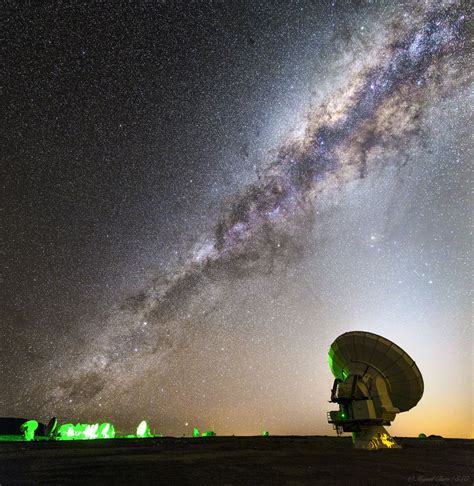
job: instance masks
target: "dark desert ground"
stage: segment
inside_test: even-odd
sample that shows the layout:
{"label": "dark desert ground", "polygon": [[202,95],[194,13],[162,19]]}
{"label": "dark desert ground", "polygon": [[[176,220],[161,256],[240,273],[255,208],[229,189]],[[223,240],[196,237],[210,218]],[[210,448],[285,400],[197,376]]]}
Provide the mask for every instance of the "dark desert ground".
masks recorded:
{"label": "dark desert ground", "polygon": [[387,485],[411,484],[473,484],[474,472],[474,442],[466,439],[428,439],[398,438],[402,449],[370,451],[353,450],[350,437],[304,436],[268,437],[222,437],[191,439],[185,438],[120,439],[108,440],[59,442],[12,442],[0,444],[0,485],[59,484],[257,484]]}

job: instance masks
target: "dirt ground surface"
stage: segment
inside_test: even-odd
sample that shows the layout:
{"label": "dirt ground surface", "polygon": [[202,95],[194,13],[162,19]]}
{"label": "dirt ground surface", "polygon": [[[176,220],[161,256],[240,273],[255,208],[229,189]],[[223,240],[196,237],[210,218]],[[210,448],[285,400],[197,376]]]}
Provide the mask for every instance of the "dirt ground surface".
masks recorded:
{"label": "dirt ground surface", "polygon": [[472,485],[474,481],[474,441],[458,439],[397,439],[402,449],[394,450],[362,451],[353,449],[350,437],[271,436],[265,437],[162,438],[98,440],[94,441],[0,442],[0,485],[106,484],[213,485],[348,485],[352,486],[418,484]]}

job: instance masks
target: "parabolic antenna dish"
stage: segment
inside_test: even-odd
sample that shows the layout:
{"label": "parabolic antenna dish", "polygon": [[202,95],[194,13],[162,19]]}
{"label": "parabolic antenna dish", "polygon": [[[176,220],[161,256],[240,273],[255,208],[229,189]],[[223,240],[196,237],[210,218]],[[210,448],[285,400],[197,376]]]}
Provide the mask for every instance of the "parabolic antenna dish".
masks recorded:
{"label": "parabolic antenna dish", "polygon": [[422,397],[424,389],[423,378],[417,366],[407,353],[394,343],[383,337],[373,333],[361,331],[352,331],[340,335],[332,344],[329,351],[329,364],[334,377],[343,381],[352,374],[362,376],[376,372],[380,373],[385,379],[393,406],[404,412],[414,407]]}

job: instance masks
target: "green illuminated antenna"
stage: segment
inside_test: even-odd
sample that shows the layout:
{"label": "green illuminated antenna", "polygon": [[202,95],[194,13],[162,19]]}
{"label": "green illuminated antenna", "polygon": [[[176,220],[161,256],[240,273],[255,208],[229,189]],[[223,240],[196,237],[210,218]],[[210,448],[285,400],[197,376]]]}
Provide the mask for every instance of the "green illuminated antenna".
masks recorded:
{"label": "green illuminated antenna", "polygon": [[136,436],[141,438],[150,437],[151,437],[150,429],[146,421],[144,419],[138,426],[136,432]]}
{"label": "green illuminated antenna", "polygon": [[36,420],[30,420],[25,422],[20,426],[20,430],[24,433],[24,438],[26,441],[30,441],[34,440],[35,434],[36,429],[38,428],[39,424]]}
{"label": "green illuminated antenna", "polygon": [[331,394],[331,401],[339,404],[339,410],[329,412],[328,422],[333,424],[338,433],[352,432],[354,447],[366,449],[393,448],[399,447],[384,427],[390,425],[398,413],[408,411],[416,405],[423,395],[424,385],[421,373],[415,363],[406,352],[394,343],[383,337],[369,332],[353,331],[341,335],[331,345],[328,354],[328,362],[335,379]]}

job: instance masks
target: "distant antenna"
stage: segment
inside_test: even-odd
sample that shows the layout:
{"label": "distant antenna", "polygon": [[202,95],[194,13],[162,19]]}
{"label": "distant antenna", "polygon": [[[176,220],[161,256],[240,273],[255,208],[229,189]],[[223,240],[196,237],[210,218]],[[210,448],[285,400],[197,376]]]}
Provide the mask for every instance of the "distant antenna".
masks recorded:
{"label": "distant antenna", "polygon": [[138,426],[136,430],[136,436],[140,438],[145,438],[152,437],[148,423],[144,420],[138,425]]}
{"label": "distant antenna", "polygon": [[399,448],[399,446],[385,429],[395,418],[396,414],[413,408],[422,397],[424,388],[422,376],[414,361],[396,344],[378,335],[369,332],[353,331],[341,335],[332,344],[329,350],[329,364],[335,379],[331,394],[331,402],[339,403],[339,410],[328,412],[328,422],[332,423],[339,435],[343,431],[352,433],[354,447],[362,449]]}
{"label": "distant antenna", "polygon": [[35,420],[29,420],[25,422],[20,426],[20,431],[23,432],[24,436],[24,440],[29,441],[30,441],[34,440],[35,436],[35,432],[39,425],[39,423]]}
{"label": "distant antenna", "polygon": [[48,423],[45,430],[45,436],[52,437],[53,437],[55,433],[58,426],[58,422],[56,417],[52,417]]}

